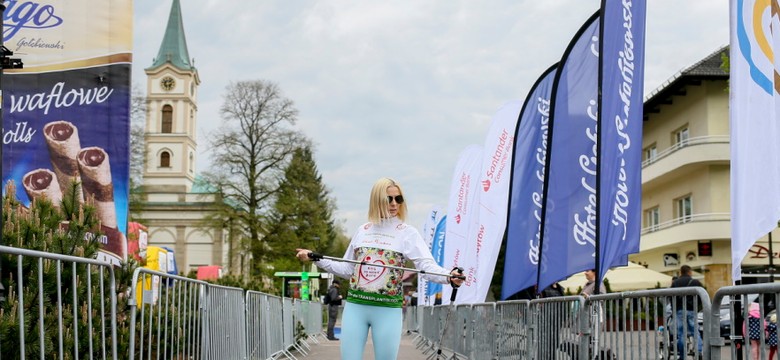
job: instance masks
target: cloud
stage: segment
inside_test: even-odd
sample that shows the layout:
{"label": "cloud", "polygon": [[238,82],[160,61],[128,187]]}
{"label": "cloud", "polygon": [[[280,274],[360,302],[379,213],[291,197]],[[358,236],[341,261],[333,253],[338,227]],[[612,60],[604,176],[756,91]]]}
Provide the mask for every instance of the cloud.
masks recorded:
{"label": "cloud", "polygon": [[[445,206],[457,155],[469,144],[482,144],[492,115],[506,101],[524,98],[540,73],[559,60],[571,37],[601,3],[594,1],[417,1],[369,2],[349,0],[312,2],[265,2],[190,0],[181,2],[189,50],[201,75],[198,116],[199,172],[208,169],[207,134],[220,124],[219,109],[222,94],[229,81],[260,79],[275,81],[300,110],[298,127],[316,143],[315,160],[338,205],[337,217],[344,219],[349,233],[365,221],[368,194],[375,179],[385,176],[394,177],[404,185],[410,208],[410,225],[421,226],[431,205]],[[646,76],[646,94],[685,67],[691,65],[728,42],[728,4],[704,0],[648,0]],[[134,82],[145,84],[143,68],[150,65],[159,48],[171,1],[136,2]]]}

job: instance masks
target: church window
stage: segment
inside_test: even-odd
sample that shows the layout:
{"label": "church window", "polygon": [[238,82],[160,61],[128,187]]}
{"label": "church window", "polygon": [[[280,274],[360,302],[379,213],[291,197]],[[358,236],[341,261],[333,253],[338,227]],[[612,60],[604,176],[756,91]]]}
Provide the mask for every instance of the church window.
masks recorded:
{"label": "church window", "polygon": [[165,105],[162,109],[162,120],[161,133],[172,133],[172,121],[173,109],[171,105]]}
{"label": "church window", "polygon": [[168,151],[163,151],[160,155],[160,167],[167,168],[171,167],[170,166],[171,155]]}

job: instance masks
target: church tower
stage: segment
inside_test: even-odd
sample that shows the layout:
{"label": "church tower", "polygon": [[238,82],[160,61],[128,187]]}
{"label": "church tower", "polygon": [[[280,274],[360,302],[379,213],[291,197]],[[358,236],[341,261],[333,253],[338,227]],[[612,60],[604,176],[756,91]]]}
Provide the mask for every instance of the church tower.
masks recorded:
{"label": "church tower", "polygon": [[145,141],[147,149],[146,162],[143,176],[144,190],[150,192],[164,191],[166,192],[191,192],[195,176],[195,159],[197,151],[196,134],[197,104],[197,92],[200,80],[194,61],[190,59],[186,42],[179,0],[173,0],[168,21],[159,51],[151,66],[145,69],[147,77],[147,108]]}
{"label": "church tower", "polygon": [[219,266],[227,273],[244,272],[244,268],[238,267],[244,254],[237,251],[240,233],[227,223],[214,223],[213,219],[219,216],[223,204],[221,198],[206,185],[196,181],[195,159],[197,151],[196,133],[197,105],[197,94],[200,81],[198,72],[189,56],[183,25],[180,0],[173,0],[167,24],[157,56],[145,71],[147,76],[145,141],[147,154],[143,177],[143,185],[131,207],[133,219],[148,228],[148,245],[166,249],[168,255],[173,251],[178,273],[185,274],[206,265]]}

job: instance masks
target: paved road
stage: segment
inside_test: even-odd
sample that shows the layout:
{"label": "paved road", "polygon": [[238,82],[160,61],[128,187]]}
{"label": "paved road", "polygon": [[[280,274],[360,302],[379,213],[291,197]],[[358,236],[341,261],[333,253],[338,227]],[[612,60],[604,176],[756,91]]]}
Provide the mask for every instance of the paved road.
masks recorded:
{"label": "paved road", "polygon": [[[309,342],[311,345],[311,350],[308,355],[301,357],[296,353],[295,356],[302,360],[305,359],[311,359],[336,360],[340,359],[339,342],[326,340],[318,336],[319,344]],[[398,359],[411,360],[425,360],[428,355],[423,355],[421,351],[415,348],[414,341],[414,335],[403,335],[401,341],[400,349]],[[364,354],[363,359],[374,360],[373,346],[370,335]]]}

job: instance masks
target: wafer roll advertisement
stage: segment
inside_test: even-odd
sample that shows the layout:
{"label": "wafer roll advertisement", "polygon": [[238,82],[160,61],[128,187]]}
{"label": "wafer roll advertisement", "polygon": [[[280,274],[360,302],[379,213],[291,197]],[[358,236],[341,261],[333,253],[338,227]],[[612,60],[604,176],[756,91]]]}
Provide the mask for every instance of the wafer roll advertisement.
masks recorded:
{"label": "wafer roll advertisement", "polygon": [[50,200],[55,207],[60,207],[62,200],[62,192],[55,173],[48,169],[38,169],[26,173],[23,177],[23,186],[28,196],[32,200],[37,200],[44,197]]}
{"label": "wafer roll advertisement", "polygon": [[112,228],[117,228],[116,213],[113,192],[113,187],[109,159],[108,154],[102,149],[98,147],[89,147],[81,150],[78,154],[78,163],[81,174],[82,186],[85,195],[94,198],[98,216],[104,226]]}
{"label": "wafer roll advertisement", "polygon": [[[72,123],[65,121],[54,121],[46,124],[43,129],[44,134],[49,151],[50,158],[61,192],[65,193],[71,185],[73,181],[81,182],[77,157],[81,147],[79,137],[78,130]],[[79,192],[79,200],[83,203],[83,195]]]}

